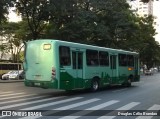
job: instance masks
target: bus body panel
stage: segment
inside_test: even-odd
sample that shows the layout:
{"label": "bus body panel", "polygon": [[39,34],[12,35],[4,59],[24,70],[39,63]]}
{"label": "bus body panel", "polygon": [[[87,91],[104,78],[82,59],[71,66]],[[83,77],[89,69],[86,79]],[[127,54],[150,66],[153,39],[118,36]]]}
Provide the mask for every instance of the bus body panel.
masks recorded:
{"label": "bus body panel", "polygon": [[[26,79],[25,82],[26,85],[37,86],[41,86],[45,88],[52,87],[53,85],[57,87],[53,87],[55,88],[58,88],[58,82],[55,77],[54,81],[52,75],[52,69],[55,65],[56,61],[55,55],[56,57],[54,50],[54,45],[53,47],[52,42],[44,41],[32,41],[27,44],[26,52],[25,63],[24,61],[26,77],[24,78]],[[50,45],[50,48],[45,50],[44,47],[44,45]],[[51,82],[52,84],[51,86],[50,84]]]}
{"label": "bus body panel", "polygon": [[[84,88],[84,49],[76,47],[73,47],[65,43],[57,43],[57,49],[62,46],[66,46],[70,47],[71,62],[70,66],[65,66],[61,67],[59,63],[60,70],[59,73],[60,74],[59,76],[60,84],[59,82],[60,86],[60,89],[70,90],[75,89],[79,89],[80,87],[80,89]],[[78,66],[79,59],[81,62],[81,66]],[[58,54],[57,57],[60,57],[60,54]],[[60,58],[59,61],[61,60]],[[78,68],[75,67],[80,67]]]}
{"label": "bus body panel", "polygon": [[[37,86],[40,87],[51,88],[68,90],[79,89],[84,89],[89,88],[91,87],[91,83],[94,78],[98,78],[99,79],[100,87],[103,87],[109,85],[122,84],[127,82],[131,75],[132,77],[133,75],[132,81],[131,79],[132,82],[141,80],[140,79],[139,72],[139,66],[138,55],[139,54],[127,51],[105,48],[81,44],[62,41],[54,40],[35,40],[37,41],[32,41],[28,42],[26,52],[26,60],[25,64],[27,68],[25,69],[26,71],[26,78],[25,82],[26,86],[36,86],[36,83],[38,84]],[[93,50],[102,51],[108,52],[109,56],[109,64],[106,66],[88,66],[87,64],[86,57],[86,53],[88,49]],[[135,57],[137,57],[137,61],[135,61],[136,66],[131,67],[129,66],[119,66],[119,58],[118,54],[132,55]],[[65,66],[61,66],[61,62],[62,58],[60,58],[61,54],[60,53],[60,47],[63,47],[61,46],[67,47],[69,48],[70,62],[70,64]],[[44,50],[43,48],[44,44],[51,44],[51,49],[49,50]],[[52,68],[54,67],[56,71],[56,74],[55,78],[52,78]]]}

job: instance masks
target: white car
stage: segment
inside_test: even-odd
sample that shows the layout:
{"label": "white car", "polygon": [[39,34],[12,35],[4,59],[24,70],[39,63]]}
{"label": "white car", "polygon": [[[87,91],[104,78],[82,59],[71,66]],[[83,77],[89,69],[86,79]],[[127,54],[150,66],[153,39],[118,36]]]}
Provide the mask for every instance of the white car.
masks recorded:
{"label": "white car", "polygon": [[153,75],[154,73],[154,72],[153,68],[148,69],[150,70],[145,70],[145,75]]}
{"label": "white car", "polygon": [[20,71],[15,71],[10,74],[9,75],[9,79],[24,79],[24,71],[22,70],[18,70]]}
{"label": "white car", "polygon": [[10,71],[7,73],[2,75],[2,80],[9,80],[9,75],[13,73],[15,71]]}

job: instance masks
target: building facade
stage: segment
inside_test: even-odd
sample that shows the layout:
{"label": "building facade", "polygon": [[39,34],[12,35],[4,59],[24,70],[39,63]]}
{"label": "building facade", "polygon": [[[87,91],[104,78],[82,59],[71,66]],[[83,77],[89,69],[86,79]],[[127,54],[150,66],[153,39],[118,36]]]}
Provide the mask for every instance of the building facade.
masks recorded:
{"label": "building facade", "polygon": [[142,1],[140,0],[127,0],[127,1],[131,7],[131,10],[137,14],[139,15],[137,16],[144,17],[145,17],[149,15],[153,15],[155,19],[154,18],[154,22],[153,25],[156,30],[155,40],[159,42],[160,44],[160,13],[159,15],[160,11],[160,0],[151,0],[147,3],[140,2]]}

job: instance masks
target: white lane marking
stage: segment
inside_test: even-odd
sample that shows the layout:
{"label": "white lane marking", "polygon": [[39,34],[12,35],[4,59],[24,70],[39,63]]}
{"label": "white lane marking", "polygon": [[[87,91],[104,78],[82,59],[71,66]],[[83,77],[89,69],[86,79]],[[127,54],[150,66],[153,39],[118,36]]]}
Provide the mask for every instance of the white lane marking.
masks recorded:
{"label": "white lane marking", "polygon": [[[139,104],[141,103],[139,102],[132,102],[128,104],[121,107],[115,110],[128,110],[134,107]],[[102,116],[97,119],[112,119],[116,117],[117,116]],[[112,112],[111,111],[111,113],[112,113]]]}
{"label": "white lane marking", "polygon": [[0,98],[0,102],[2,100],[11,99],[23,97],[32,96],[37,96],[37,94],[27,94],[23,95],[20,95],[12,97],[10,97]]}
{"label": "white lane marking", "polygon": [[62,107],[54,109],[51,110],[65,110],[73,108],[87,104],[100,100],[101,99],[94,98],[89,100],[88,100],[77,103],[69,105]]}
{"label": "white lane marking", "polygon": [[51,106],[63,103],[72,101],[77,100],[82,98],[84,97],[73,97],[75,98],[71,98],[58,101],[53,102],[40,105],[30,107],[22,109],[20,110],[33,110],[45,107],[50,106]]}
{"label": "white lane marking", "polygon": [[15,92],[11,91],[8,91],[6,92],[0,92],[0,96],[2,94],[13,93]]}
{"label": "white lane marking", "polygon": [[23,92],[20,93],[16,93],[6,94],[0,95],[0,97],[5,97],[15,95],[27,94]]}
{"label": "white lane marking", "polygon": [[[160,105],[154,104],[156,105],[154,105],[147,110],[154,110],[153,114],[154,113],[155,113],[159,111],[160,109]],[[139,116],[135,119],[150,119],[154,116]],[[156,110],[156,111],[155,112],[155,110]]]}
{"label": "white lane marking", "polygon": [[[87,104],[100,100],[100,99],[95,98],[93,99],[92,99],[80,102],[73,104],[62,107],[54,109],[51,110],[58,110],[57,112],[59,112],[59,110],[66,110],[69,109],[73,108]],[[44,113],[47,115],[54,113],[53,112],[53,111],[49,111],[49,112]],[[31,119],[36,119],[40,117],[34,117]],[[22,118],[20,119],[29,119],[26,117]]]}
{"label": "white lane marking", "polygon": [[4,104],[16,102],[22,101],[26,101],[31,99],[35,99],[45,97],[47,96],[37,96],[35,97],[30,97],[21,99],[13,100],[6,101],[4,102],[0,102],[0,104]]}
{"label": "white lane marking", "polygon": [[47,101],[58,99],[66,96],[61,96],[63,97],[56,97],[44,99],[33,101],[28,102],[24,103],[15,104],[11,105],[5,106],[0,107],[0,110],[8,109],[9,108],[21,106],[31,104],[42,102]]}
{"label": "white lane marking", "polygon": [[[120,101],[116,100],[112,100],[107,102],[106,102],[95,106],[90,108],[84,109],[87,110],[94,110],[92,111],[97,110],[98,110],[103,108],[114,104]],[[60,119],[75,119],[80,117],[82,116],[66,116],[59,118]],[[73,115],[77,114],[75,115],[80,115],[82,112],[82,111],[79,112],[71,114]],[[83,115],[85,115],[89,113],[88,111],[85,112],[83,111]]]}

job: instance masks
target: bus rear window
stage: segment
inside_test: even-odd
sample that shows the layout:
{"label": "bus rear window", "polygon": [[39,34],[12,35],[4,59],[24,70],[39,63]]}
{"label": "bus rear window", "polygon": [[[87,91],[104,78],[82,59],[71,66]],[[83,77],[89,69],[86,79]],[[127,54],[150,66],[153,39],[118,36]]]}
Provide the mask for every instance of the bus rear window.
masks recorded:
{"label": "bus rear window", "polygon": [[51,48],[51,44],[44,44],[43,47],[44,50],[50,50]]}

